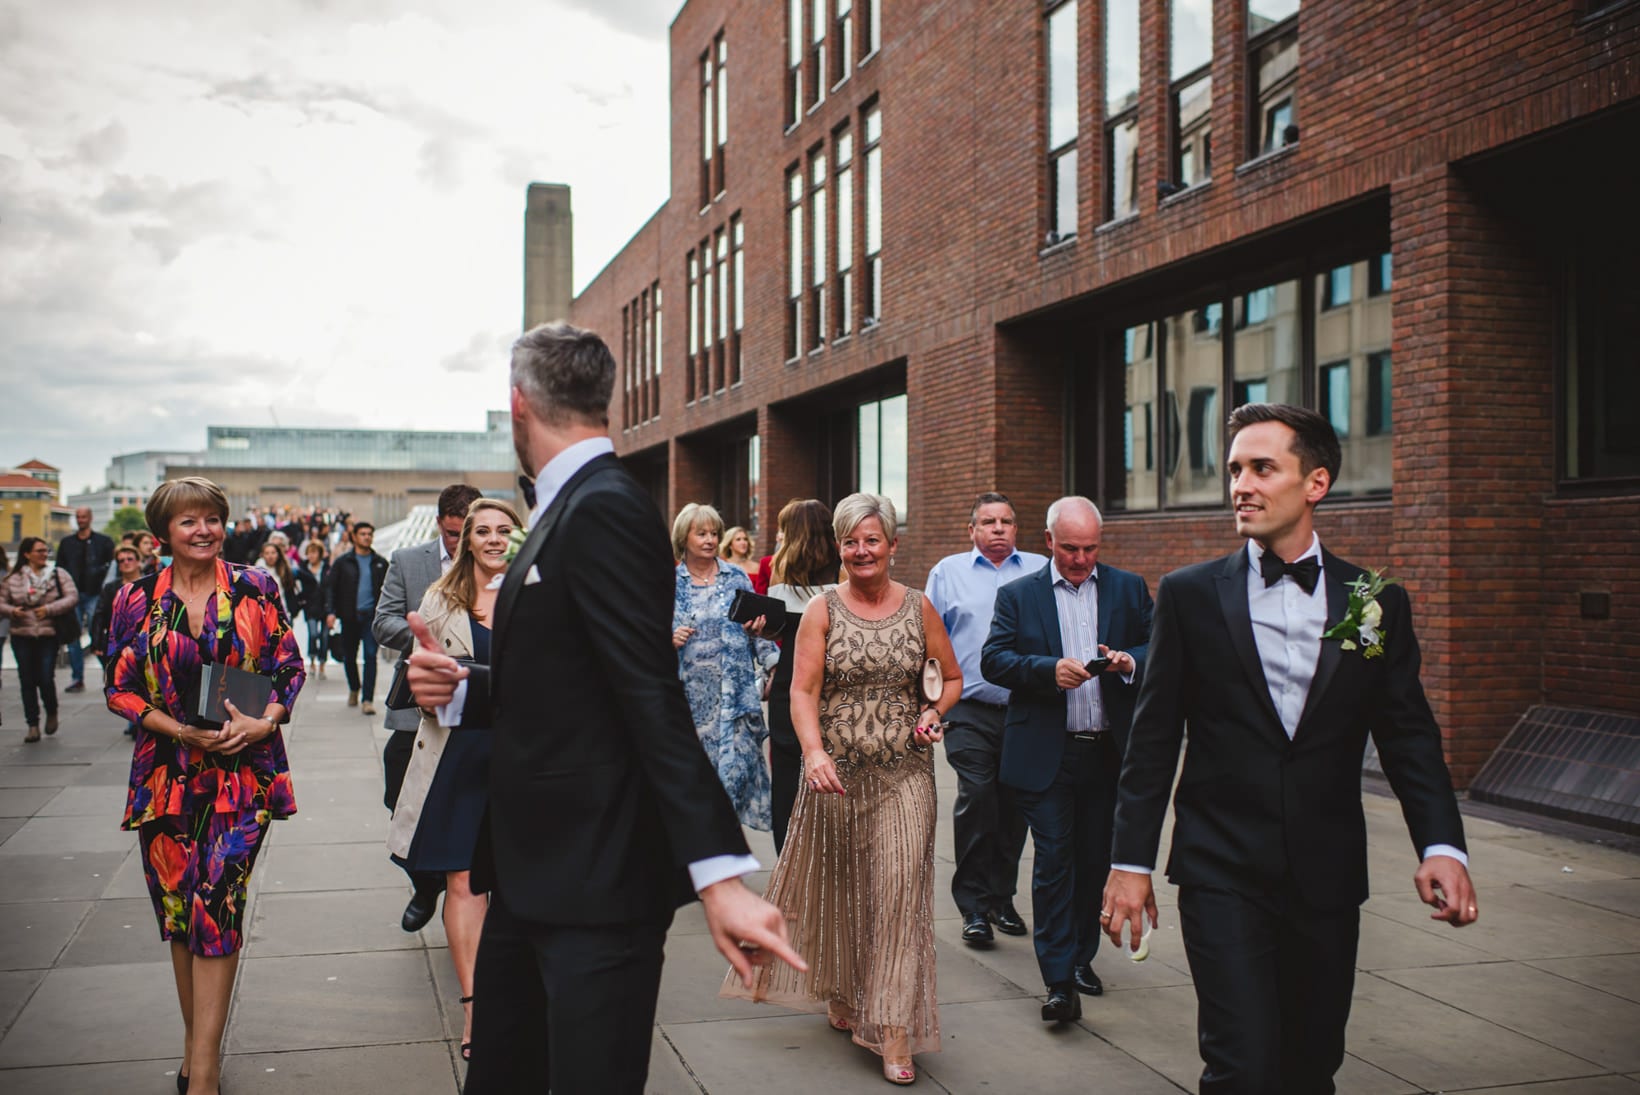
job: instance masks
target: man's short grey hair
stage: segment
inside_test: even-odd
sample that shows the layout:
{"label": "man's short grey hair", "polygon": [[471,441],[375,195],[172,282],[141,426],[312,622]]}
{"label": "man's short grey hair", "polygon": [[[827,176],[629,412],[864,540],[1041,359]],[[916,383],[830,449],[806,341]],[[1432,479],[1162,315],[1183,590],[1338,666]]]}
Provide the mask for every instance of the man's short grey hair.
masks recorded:
{"label": "man's short grey hair", "polygon": [[1000,504],[1008,506],[1011,516],[1015,516],[1015,511],[1010,499],[999,491],[986,491],[977,496],[971,508],[969,525],[976,524],[979,509],[987,505]]}
{"label": "man's short grey hair", "polygon": [[576,423],[608,426],[608,411],[616,374],[616,363],[606,344],[596,333],[562,322],[539,325],[524,333],[512,346],[510,374],[511,384],[519,389],[537,416],[550,424]]}
{"label": "man's short grey hair", "polygon": [[1046,530],[1051,533],[1055,532],[1059,518],[1071,512],[1078,511],[1091,514],[1097,523],[1102,527],[1102,516],[1096,505],[1089,499],[1083,496],[1065,496],[1053,502],[1047,511]]}
{"label": "man's short grey hair", "polygon": [[857,492],[846,497],[839,502],[833,513],[833,531],[839,542],[853,532],[864,520],[874,517],[878,519],[885,534],[891,539],[897,535],[897,515],[894,503],[887,496],[863,492]]}

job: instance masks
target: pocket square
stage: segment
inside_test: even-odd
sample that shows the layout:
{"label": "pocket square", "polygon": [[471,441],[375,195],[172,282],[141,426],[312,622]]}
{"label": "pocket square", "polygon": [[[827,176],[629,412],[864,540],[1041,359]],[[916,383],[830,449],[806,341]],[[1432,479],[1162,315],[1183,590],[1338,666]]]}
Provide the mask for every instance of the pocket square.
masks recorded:
{"label": "pocket square", "polygon": [[532,564],[528,570],[523,584],[527,586],[538,583],[542,580],[541,576],[536,565]]}

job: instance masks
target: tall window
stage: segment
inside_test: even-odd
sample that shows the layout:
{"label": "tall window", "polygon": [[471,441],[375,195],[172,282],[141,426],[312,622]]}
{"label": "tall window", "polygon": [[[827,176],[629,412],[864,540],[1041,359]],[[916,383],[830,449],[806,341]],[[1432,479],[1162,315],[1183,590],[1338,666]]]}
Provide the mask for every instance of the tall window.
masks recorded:
{"label": "tall window", "polygon": [[895,502],[899,523],[906,524],[908,509],[908,451],[907,397],[903,394],[860,405],[858,409],[857,490],[886,495]]}
{"label": "tall window", "polygon": [[863,9],[861,26],[864,39],[862,46],[862,59],[866,59],[875,54],[881,45],[881,10],[884,0],[857,0]]}
{"label": "tall window", "polygon": [[686,380],[686,401],[693,403],[697,397],[695,359],[700,347],[700,294],[699,255],[691,249],[687,257],[688,315],[687,319],[688,341]]}
{"label": "tall window", "polygon": [[803,0],[788,0],[787,15],[787,71],[785,85],[787,100],[787,127],[798,125],[803,115],[804,103],[803,70],[805,31]]}
{"label": "tall window", "polygon": [[727,122],[726,49],[724,35],[720,32],[709,49],[700,56],[701,82],[701,130],[702,134],[700,178],[700,204],[703,209],[725,190]]}
{"label": "tall window", "polygon": [[702,295],[701,300],[702,347],[697,359],[697,390],[701,396],[709,395],[712,390],[712,364],[713,352],[721,333],[716,325],[714,259],[711,238],[707,237],[700,242]]}
{"label": "tall window", "polygon": [[826,329],[828,265],[827,199],[828,161],[822,146],[811,153],[809,164],[810,185],[809,208],[811,222],[810,289],[810,324],[808,348],[813,351],[822,348],[829,334]]}
{"label": "tall window", "polygon": [[722,391],[727,385],[727,345],[731,330],[730,304],[732,292],[728,269],[729,240],[727,231],[720,228],[714,234],[714,291],[717,302],[717,312],[714,325],[715,339],[712,366],[713,391]]}
{"label": "tall window", "polygon": [[622,309],[623,329],[622,335],[624,371],[623,427],[630,428],[657,418],[660,413],[659,379],[661,371],[661,289],[658,281],[645,289]]}
{"label": "tall window", "polygon": [[788,262],[787,307],[787,338],[786,355],[789,360],[798,358],[802,352],[804,332],[803,319],[804,255],[803,244],[803,180],[801,170],[795,165],[787,170],[786,182],[787,204],[787,227],[786,238]]}
{"label": "tall window", "polygon": [[1247,58],[1249,156],[1254,157],[1271,152],[1298,139],[1295,90],[1298,62],[1298,15],[1301,0],[1247,0]]}
{"label": "tall window", "polygon": [[[834,45],[832,82],[834,86],[847,80],[852,71],[854,52],[854,25],[852,0],[835,0],[836,12],[834,23]],[[815,0],[823,4],[825,0]]]}
{"label": "tall window", "polygon": [[1116,220],[1138,213],[1138,130],[1139,40],[1138,0],[1105,0],[1105,127],[1105,220]]}
{"label": "tall window", "polygon": [[853,330],[853,261],[854,239],[853,144],[852,131],[845,125],[837,131],[834,142],[836,167],[836,239],[837,255],[834,293],[838,315],[836,337],[847,337]]}
{"label": "tall window", "polygon": [[1582,245],[1567,268],[1562,308],[1564,337],[1561,388],[1562,477],[1570,481],[1640,480],[1640,370],[1635,367],[1635,346],[1640,344],[1640,277],[1636,274],[1632,255],[1615,240],[1607,241],[1604,249]]}
{"label": "tall window", "polygon": [[[731,221],[732,329],[729,348],[729,382],[731,386],[740,383],[743,377],[742,338],[745,314],[744,222],[737,214]],[[657,324],[659,319],[657,305]]]}
{"label": "tall window", "polygon": [[1172,0],[1170,24],[1170,118],[1172,138],[1172,180],[1178,187],[1186,188],[1207,180],[1211,172],[1211,120],[1212,0]]}
{"label": "tall window", "polygon": [[[1248,402],[1280,402],[1311,406],[1332,421],[1343,447],[1343,468],[1330,496],[1341,499],[1388,495],[1391,488],[1392,400],[1390,293],[1368,293],[1372,268],[1387,268],[1382,254],[1345,264],[1297,271],[1298,276],[1246,279],[1225,295],[1184,301],[1164,315],[1110,332],[1102,339],[1103,361],[1097,374],[1078,378],[1073,401],[1073,437],[1101,438],[1097,452],[1074,454],[1073,487],[1117,512],[1221,504],[1226,496],[1224,421],[1231,409]],[[1339,287],[1340,303],[1323,308],[1329,284]]]}
{"label": "tall window", "polygon": [[1078,129],[1077,0],[1064,0],[1048,12],[1046,19],[1047,97],[1048,128],[1047,157],[1049,206],[1047,244],[1052,245],[1075,235],[1077,222],[1077,145]]}
{"label": "tall window", "polygon": [[826,97],[827,75],[827,36],[828,24],[826,0],[810,0],[810,21],[811,37],[808,59],[810,97],[807,105],[811,108],[823,103]]}
{"label": "tall window", "polygon": [[871,326],[879,322],[883,314],[881,249],[882,245],[882,194],[881,113],[878,104],[873,104],[864,111],[862,127],[864,138],[864,219],[865,245],[864,298],[862,326]]}

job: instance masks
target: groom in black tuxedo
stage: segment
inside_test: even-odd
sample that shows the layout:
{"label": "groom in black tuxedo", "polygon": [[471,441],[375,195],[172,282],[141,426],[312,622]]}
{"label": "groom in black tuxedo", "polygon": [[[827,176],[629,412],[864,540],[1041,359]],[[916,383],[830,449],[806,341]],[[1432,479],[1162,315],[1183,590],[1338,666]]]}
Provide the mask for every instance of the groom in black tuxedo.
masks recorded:
{"label": "groom in black tuxedo", "polygon": [[[787,942],[783,915],[738,880],[758,868],[715,771],[699,745],[670,642],[674,565],[668,536],[653,502],[617,459],[606,430],[616,362],[598,335],[564,324],[549,324],[526,332],[512,347],[511,410],[517,455],[536,480],[529,535],[511,562],[495,604],[489,697],[493,743],[486,842],[473,869],[475,891],[489,881],[491,897],[475,968],[472,1056],[466,1095],[641,1093],[646,1079],[666,931],[676,907],[699,894],[714,942],[749,985],[751,962],[775,956],[804,969]],[[417,702],[453,725],[470,700],[461,684],[469,673],[439,651],[417,614],[408,618],[420,643],[408,674]]]}
{"label": "groom in black tuxedo", "polygon": [[1346,616],[1349,584],[1365,572],[1323,550],[1313,528],[1314,510],[1336,479],[1341,460],[1339,441],[1326,418],[1286,405],[1248,404],[1231,413],[1228,468],[1236,528],[1249,542],[1228,557],[1167,574],[1158,590],[1148,660],[1120,779],[1110,875],[1100,916],[1113,942],[1137,944],[1142,916],[1154,924],[1157,912],[1150,876],[1186,723],[1190,739],[1174,800],[1175,828],[1167,875],[1178,886],[1181,928],[1197,995],[1202,1095],[1310,1095],[1334,1092],[1352,993],[1360,905],[1368,895],[1366,836],[1360,785],[1364,746],[1370,732],[1421,861],[1413,879],[1419,896],[1455,927],[1477,918],[1461,823],[1435,722],[1419,681],[1420,658],[1407,595],[1398,584],[1383,589],[1376,631],[1350,644],[1322,636]]}

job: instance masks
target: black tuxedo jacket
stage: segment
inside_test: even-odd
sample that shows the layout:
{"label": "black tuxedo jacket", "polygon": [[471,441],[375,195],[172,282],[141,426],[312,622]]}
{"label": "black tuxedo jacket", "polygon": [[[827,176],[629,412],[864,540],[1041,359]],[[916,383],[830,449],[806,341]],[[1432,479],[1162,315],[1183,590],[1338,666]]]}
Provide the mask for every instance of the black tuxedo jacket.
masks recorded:
{"label": "black tuxedo jacket", "polygon": [[[1380,596],[1385,652],[1372,660],[1325,639],[1296,734],[1289,741],[1270,695],[1253,633],[1247,591],[1248,552],[1244,547],[1226,558],[1172,572],[1159,585],[1149,656],[1121,777],[1111,862],[1153,864],[1185,724],[1190,739],[1175,796],[1174,841],[1166,872],[1174,883],[1243,891],[1295,882],[1312,906],[1323,909],[1356,906],[1368,897],[1365,822],[1361,802],[1361,769],[1367,735],[1371,733],[1419,854],[1438,842],[1464,848],[1462,824],[1442,751],[1440,734],[1419,682],[1420,657],[1407,595],[1401,585],[1388,586]],[[1349,583],[1364,571],[1324,552],[1328,630],[1346,614]]]}
{"label": "black tuxedo jacket", "polygon": [[694,896],[686,865],[697,860],[749,851],[731,805],[696,735],[670,639],[675,578],[670,543],[652,501],[612,454],[588,462],[566,484],[513,559],[496,602],[491,670],[493,730],[488,835],[475,867],[475,886],[495,881],[514,915],[553,926],[617,924],[669,918],[674,908]]}
{"label": "black tuxedo jacket", "polygon": [[[1002,783],[1037,793],[1047,788],[1057,775],[1065,747],[1068,701],[1055,682],[1055,666],[1064,654],[1050,565],[1010,582],[998,589],[991,629],[982,648],[981,672],[985,679],[1010,690],[999,773]],[[1125,748],[1140,682],[1144,677],[1153,601],[1142,577],[1100,563],[1094,578],[1098,594],[1097,642],[1133,655],[1137,666],[1133,685],[1114,672],[1101,676],[1101,696],[1108,722],[1120,748]]]}

